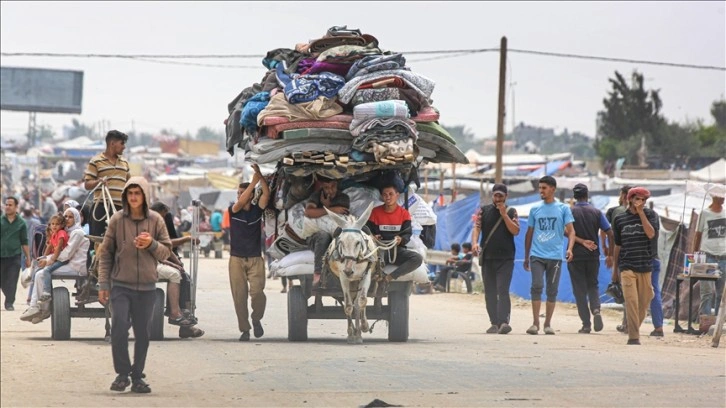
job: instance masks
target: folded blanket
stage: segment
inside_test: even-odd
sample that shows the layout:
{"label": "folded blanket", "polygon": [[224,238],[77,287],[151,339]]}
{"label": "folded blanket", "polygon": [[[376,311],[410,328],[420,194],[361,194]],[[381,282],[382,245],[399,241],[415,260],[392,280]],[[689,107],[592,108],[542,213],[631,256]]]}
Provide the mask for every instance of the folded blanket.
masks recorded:
{"label": "folded blanket", "polygon": [[284,70],[284,64],[279,64],[276,68],[276,73],[278,81],[284,85],[284,92],[288,102],[293,103],[311,102],[320,96],[324,96],[331,99],[335,97],[337,93],[345,84],[345,80],[342,76],[327,72],[323,72],[319,74],[301,76],[297,74],[287,74]]}
{"label": "folded blanket", "polygon": [[[270,116],[266,116],[263,118],[263,122],[262,126],[270,126],[279,124],[284,123],[288,123],[292,121],[286,117]],[[352,115],[348,114],[338,114],[333,116],[325,118],[320,119],[319,122],[341,122],[350,123],[353,119]]]}
{"label": "folded blanket", "polygon": [[360,87],[355,93],[350,105],[355,106],[365,103],[372,102],[395,99],[396,100],[404,100],[409,108],[409,114],[414,118],[422,108],[429,106],[429,100],[421,95],[417,92],[411,89],[394,87],[390,87],[370,89],[364,89]]}
{"label": "folded blanket", "polygon": [[346,76],[346,82],[357,76],[362,76],[375,71],[399,69],[404,69],[406,60],[402,54],[392,54],[390,55],[374,55],[366,56],[356,61],[349,70]]}
{"label": "folded blanket", "polygon": [[439,120],[440,116],[438,111],[433,107],[429,106],[421,109],[416,116],[412,119],[417,122],[435,122]]}
{"label": "folded blanket", "polygon": [[388,118],[395,117],[405,119],[409,117],[408,107],[405,101],[399,100],[389,100],[385,101],[382,101],[366,103],[355,106],[353,112],[353,120],[351,123],[351,129],[355,128],[365,121],[372,118]]}
{"label": "folded blanket", "polygon": [[381,50],[375,46],[370,45],[366,46],[354,45],[347,45],[341,45],[326,49],[326,50],[320,53],[317,58],[318,61],[338,62],[347,62],[352,63],[368,55],[381,55]]}
{"label": "folded blanket", "polygon": [[445,139],[451,143],[456,145],[456,140],[439,124],[435,122],[418,122],[415,124],[417,131],[426,132],[433,135],[439,136]]}
{"label": "folded blanket", "polygon": [[318,120],[334,116],[342,112],[343,108],[332,99],[321,96],[310,102],[304,102],[296,104],[292,104],[287,101],[284,94],[278,93],[271,98],[269,103],[257,116],[257,123],[259,126],[270,125],[264,120],[269,117],[283,118],[287,122],[314,120]]}
{"label": "folded blanket", "polygon": [[416,123],[409,119],[399,118],[371,118],[361,122],[357,127],[349,129],[352,136],[356,137],[364,133],[373,129],[389,129],[397,127],[401,127],[404,131],[415,139],[418,132],[416,127]]}
{"label": "folded blanket", "polygon": [[324,61],[313,61],[315,62],[300,73],[302,75],[310,75],[319,73],[324,72],[328,72],[345,77],[351,67],[351,63],[336,63]]}
{"label": "folded blanket", "polygon": [[434,81],[422,75],[409,71],[401,69],[391,70],[378,71],[361,76],[356,76],[345,84],[338,92],[339,98],[343,103],[349,103],[360,85],[374,80],[393,76],[401,78],[408,86],[427,98],[430,98],[435,86]]}
{"label": "folded blanket", "polygon": [[343,45],[351,45],[362,46],[366,45],[368,41],[363,37],[355,35],[349,35],[347,36],[338,36],[324,37],[311,42],[309,48],[309,52],[314,53],[319,53],[334,47],[337,47]]}
{"label": "folded blanket", "polygon": [[348,132],[350,124],[346,122],[316,121],[299,121],[293,122],[283,123],[276,125],[266,127],[266,136],[272,139],[278,138],[279,132],[293,129],[310,128],[337,129],[344,129]]}

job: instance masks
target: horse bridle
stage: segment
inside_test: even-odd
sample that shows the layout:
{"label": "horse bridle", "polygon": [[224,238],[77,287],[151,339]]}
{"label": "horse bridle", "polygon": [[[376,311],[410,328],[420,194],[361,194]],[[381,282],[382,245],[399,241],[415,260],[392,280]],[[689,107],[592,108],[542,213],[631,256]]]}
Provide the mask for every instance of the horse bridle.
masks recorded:
{"label": "horse bridle", "polygon": [[[359,264],[360,260],[365,260],[369,258],[374,254],[377,254],[377,248],[367,253],[363,256],[359,257],[347,256],[341,256],[340,252],[338,248],[340,241],[340,234],[335,239],[335,248],[334,252],[336,260],[344,262],[349,260]],[[364,233],[361,229],[349,228],[345,228],[340,231],[342,232],[357,232],[364,236],[364,244],[362,244],[366,247],[362,250],[365,251],[368,247],[368,243]],[[370,271],[372,262],[368,260],[368,264],[362,275],[363,277]]]}

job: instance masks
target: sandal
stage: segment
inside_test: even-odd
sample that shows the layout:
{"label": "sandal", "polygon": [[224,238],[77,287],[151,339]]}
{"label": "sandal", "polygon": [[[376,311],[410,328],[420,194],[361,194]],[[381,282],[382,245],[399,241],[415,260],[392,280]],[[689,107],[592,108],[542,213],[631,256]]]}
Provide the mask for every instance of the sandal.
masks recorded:
{"label": "sandal", "polygon": [[138,379],[133,381],[133,383],[131,387],[131,391],[137,393],[150,393],[151,389],[147,383],[142,379]]}
{"label": "sandal", "polygon": [[116,378],[111,385],[110,390],[122,392],[131,384],[127,375],[119,374]]}
{"label": "sandal", "polygon": [[168,319],[168,323],[172,325],[181,326],[191,326],[195,324],[195,322],[194,322],[182,315],[178,316],[180,317],[175,318],[169,317]]}

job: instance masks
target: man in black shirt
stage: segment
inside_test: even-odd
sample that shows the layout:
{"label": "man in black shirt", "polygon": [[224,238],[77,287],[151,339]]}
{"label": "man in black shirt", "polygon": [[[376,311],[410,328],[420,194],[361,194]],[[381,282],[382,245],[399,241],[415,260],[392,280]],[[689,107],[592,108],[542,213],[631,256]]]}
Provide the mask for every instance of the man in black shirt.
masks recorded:
{"label": "man in black shirt", "polygon": [[[622,279],[622,283],[627,319],[628,345],[639,345],[639,330],[654,294],[651,279],[653,252],[652,239],[656,236],[658,227],[658,217],[656,213],[645,206],[645,202],[650,196],[650,192],[642,187],[633,187],[627,194],[628,210],[615,217],[613,230],[615,243],[613,255],[614,266],[612,276],[613,282]],[[618,270],[622,271],[619,276]]]}
{"label": "man in black shirt", "polygon": [[[337,180],[318,176],[317,178],[321,185],[320,190],[312,194],[307,203],[304,214],[306,217],[314,219],[328,215],[325,208],[339,215],[345,215],[349,214],[350,204],[350,200],[349,196],[342,192],[338,191],[338,184]],[[332,241],[333,235],[325,231],[319,231],[307,238],[307,243],[314,254],[314,268],[313,287],[318,288],[321,274],[323,268],[323,257]]]}
{"label": "man in black shirt", "polygon": [[[254,163],[253,168],[255,173],[250,183],[241,183],[238,188],[237,201],[229,208],[230,218],[230,233],[231,239],[230,248],[229,275],[232,294],[238,321],[238,327],[241,333],[240,341],[250,341],[247,297],[251,297],[252,319],[255,338],[261,337],[264,332],[260,321],[263,317],[266,305],[266,298],[264,293],[265,281],[265,269],[262,257],[262,222],[263,210],[267,205],[270,193],[267,183],[258,166]],[[256,205],[252,204],[255,188],[258,183],[261,183],[262,193]]]}
{"label": "man in black shirt", "polygon": [[577,332],[586,334],[591,332],[591,320],[590,316],[592,312],[594,323],[594,329],[597,333],[603,329],[603,321],[600,312],[600,304],[598,282],[598,278],[600,262],[600,252],[597,244],[599,231],[605,233],[608,239],[602,250],[607,259],[611,257],[610,251],[613,241],[613,234],[610,224],[601,211],[589,204],[588,199],[588,189],[586,185],[579,183],[573,187],[573,193],[576,203],[571,210],[575,220],[574,225],[576,236],[573,251],[573,260],[568,263],[568,267],[579,316],[582,322],[582,328]]}
{"label": "man in black shirt", "polygon": [[513,272],[515,251],[514,238],[520,231],[517,212],[515,208],[507,208],[506,203],[508,192],[506,185],[500,184],[495,184],[492,189],[492,204],[486,205],[481,208],[472,232],[472,249],[475,255],[481,251],[481,264],[484,283],[486,308],[492,326],[486,331],[490,334],[506,334],[512,331],[509,321],[511,312],[510,287]]}

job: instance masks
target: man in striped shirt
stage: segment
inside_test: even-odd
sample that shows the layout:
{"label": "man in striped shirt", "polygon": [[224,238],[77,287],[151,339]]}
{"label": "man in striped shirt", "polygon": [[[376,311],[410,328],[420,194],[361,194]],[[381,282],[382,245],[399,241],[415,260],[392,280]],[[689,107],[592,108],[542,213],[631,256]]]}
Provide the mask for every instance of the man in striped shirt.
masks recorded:
{"label": "man in striped shirt", "polygon": [[[645,202],[650,196],[650,192],[642,187],[634,187],[628,192],[627,199],[628,209],[614,218],[613,230],[615,244],[613,254],[613,270],[612,277],[613,281],[622,280],[627,320],[628,340],[627,345],[639,345],[639,329],[646,316],[646,312],[654,295],[651,279],[653,252],[653,246],[651,240],[656,236],[659,226],[657,213],[645,207]],[[622,271],[619,276],[618,270]]]}
{"label": "man in striped shirt", "polygon": [[105,206],[101,188],[95,189],[89,227],[89,235],[101,236],[106,232],[106,219],[112,215],[112,204],[118,212],[122,207],[121,196],[126,183],[130,176],[130,170],[128,162],[121,157],[128,139],[127,135],[117,130],[110,130],[106,136],[106,150],[91,158],[86,168],[84,176],[84,189],[90,191],[102,184],[106,185],[113,202],[108,204],[108,214]]}

